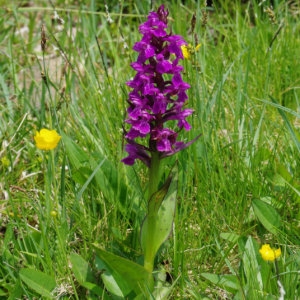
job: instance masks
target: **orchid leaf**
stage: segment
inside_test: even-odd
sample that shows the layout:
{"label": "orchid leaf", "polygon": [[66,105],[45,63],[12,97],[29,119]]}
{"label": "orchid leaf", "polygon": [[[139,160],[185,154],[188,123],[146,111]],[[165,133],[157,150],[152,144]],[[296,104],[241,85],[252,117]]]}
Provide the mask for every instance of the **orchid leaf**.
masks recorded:
{"label": "orchid leaf", "polygon": [[134,294],[137,296],[141,294],[149,295],[149,291],[153,291],[154,281],[152,274],[149,272],[142,266],[134,262],[106,251],[100,248],[98,244],[93,244],[97,256],[96,259],[96,267],[102,272],[102,278],[104,282],[105,286],[109,292],[116,296],[122,297],[126,298],[126,296]]}
{"label": "orchid leaf", "polygon": [[141,242],[145,257],[148,257],[148,261],[154,260],[155,255],[163,243],[168,237],[172,229],[176,206],[177,184],[178,180],[178,176],[177,165],[172,170],[166,182],[162,188],[152,196],[149,202],[148,209],[148,214],[145,219],[142,226],[141,233]]}

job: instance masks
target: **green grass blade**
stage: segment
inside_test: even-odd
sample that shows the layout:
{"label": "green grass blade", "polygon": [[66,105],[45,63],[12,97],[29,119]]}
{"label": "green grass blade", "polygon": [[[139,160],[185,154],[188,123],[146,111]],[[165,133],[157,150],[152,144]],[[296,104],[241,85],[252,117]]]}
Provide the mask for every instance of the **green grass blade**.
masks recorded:
{"label": "green grass blade", "polygon": [[[286,115],[282,106],[277,106],[278,112],[279,112],[281,116],[284,121],[289,133],[297,148],[300,154],[300,142],[295,131],[294,130],[291,124]],[[274,98],[270,96],[271,99],[274,104],[278,105],[277,101]],[[297,117],[300,118],[299,114],[296,114]]]}

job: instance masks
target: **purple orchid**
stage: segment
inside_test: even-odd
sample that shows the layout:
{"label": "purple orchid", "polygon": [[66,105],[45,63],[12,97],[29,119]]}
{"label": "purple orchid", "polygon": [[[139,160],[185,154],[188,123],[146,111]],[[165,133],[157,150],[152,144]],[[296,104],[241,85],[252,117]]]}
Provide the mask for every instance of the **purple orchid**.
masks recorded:
{"label": "purple orchid", "polygon": [[[125,122],[131,125],[130,131],[125,132],[125,137],[128,143],[125,148],[129,155],[121,161],[128,165],[133,165],[136,159],[139,159],[149,167],[151,163],[151,153],[158,152],[160,158],[172,155],[193,143],[197,138],[187,143],[177,141],[178,132],[183,128],[190,131],[191,126],[185,119],[194,112],[192,109],[185,109],[184,106],[188,98],[186,91],[190,88],[190,85],[183,81],[181,74],[183,67],[178,63],[183,57],[181,46],[187,44],[181,36],[166,32],[168,25],[168,11],[162,4],[156,12],[150,12],[147,21],[139,26],[139,32],[144,35],[141,40],[134,45],[133,49],[139,53],[137,61],[130,65],[137,72],[134,78],[126,83],[133,89],[129,94],[128,102],[130,107],[127,109],[128,117]],[[166,122],[172,120],[177,122],[177,131],[166,127]],[[147,146],[138,143],[136,140],[142,141],[144,137],[149,137]]]}

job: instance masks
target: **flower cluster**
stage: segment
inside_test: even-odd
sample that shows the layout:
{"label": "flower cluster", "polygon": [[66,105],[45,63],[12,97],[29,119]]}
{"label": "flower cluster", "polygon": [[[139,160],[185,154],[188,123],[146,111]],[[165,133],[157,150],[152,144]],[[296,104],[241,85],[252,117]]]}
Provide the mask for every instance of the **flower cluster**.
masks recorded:
{"label": "flower cluster", "polygon": [[273,261],[277,258],[281,256],[281,250],[280,248],[276,249],[271,248],[269,244],[264,244],[259,251],[262,257],[265,261]]}
{"label": "flower cluster", "polygon": [[[131,64],[132,68],[136,71],[135,77],[126,84],[132,88],[128,99],[129,107],[127,111],[128,115],[126,122],[132,126],[125,136],[127,143],[125,150],[128,152],[128,156],[122,160],[126,164],[133,165],[136,159],[139,159],[149,167],[151,160],[151,153],[158,152],[161,158],[171,155],[185,148],[193,142],[184,143],[177,141],[178,132],[183,128],[188,131],[191,127],[185,119],[194,112],[192,109],[185,109],[184,106],[188,97],[186,92],[190,85],[183,81],[181,74],[183,68],[178,62],[184,58],[181,47],[187,44],[181,36],[167,33],[168,23],[168,11],[162,4],[156,12],[150,12],[147,21],[139,26],[139,32],[144,35],[141,40],[134,45],[133,49],[138,52],[138,56],[137,61]],[[166,127],[165,123],[171,120],[177,122],[177,130]],[[147,138],[147,145],[143,142],[139,144],[136,140],[142,141]]]}
{"label": "flower cluster", "polygon": [[38,149],[45,150],[51,150],[57,147],[59,140],[60,142],[61,136],[54,130],[42,129],[38,132],[36,132],[36,134],[34,137],[35,143],[36,141],[36,146]]}

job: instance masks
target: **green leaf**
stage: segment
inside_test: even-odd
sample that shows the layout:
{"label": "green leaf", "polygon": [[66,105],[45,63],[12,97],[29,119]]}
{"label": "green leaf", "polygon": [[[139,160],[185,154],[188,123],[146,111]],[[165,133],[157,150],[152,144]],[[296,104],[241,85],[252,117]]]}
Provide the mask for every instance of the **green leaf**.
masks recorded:
{"label": "green leaf", "polygon": [[[71,138],[66,135],[62,133],[64,143],[68,159],[69,159],[72,166],[75,170],[73,170],[72,175],[73,179],[78,183],[82,185],[82,187],[76,198],[79,199],[88,186],[93,182],[93,184],[97,184],[97,188],[100,189],[107,199],[115,199],[116,195],[120,189],[126,189],[126,187],[123,180],[118,180],[119,173],[117,169],[115,164],[107,160],[107,159],[103,154],[99,153],[93,154],[89,153],[89,154],[82,150]],[[120,198],[120,202],[122,205],[126,203],[122,203],[123,199],[124,198]]]}
{"label": "green leaf", "polygon": [[107,295],[104,290],[94,283],[95,282],[95,278],[89,265],[81,256],[75,253],[71,253],[70,258],[71,263],[72,265],[72,269],[74,273],[75,277],[80,284],[82,286],[98,296],[101,296],[101,299],[110,299]]}
{"label": "green leaf", "polygon": [[83,166],[84,163],[88,162],[89,158],[87,153],[86,153],[69,137],[63,133],[61,133],[62,135],[62,137],[65,147],[68,158],[69,159],[71,164],[77,169],[78,169]]}
{"label": "green leaf", "polygon": [[0,297],[7,296],[7,292],[4,291],[4,290],[0,288]]}
{"label": "green leaf", "polygon": [[96,266],[99,270],[104,271],[102,278],[104,278],[105,287],[106,287],[108,291],[115,295],[126,297],[129,293],[133,291],[137,295],[141,294],[141,293],[149,295],[148,291],[152,291],[154,284],[153,275],[142,266],[137,264],[129,260],[106,251],[100,248],[98,244],[93,244],[96,251],[97,256],[99,260],[96,264]]}
{"label": "green leaf", "polygon": [[263,282],[260,265],[258,259],[259,252],[259,248],[257,243],[252,237],[248,237],[245,247],[245,248],[242,259],[244,268],[244,272],[246,276],[248,286],[258,290],[262,290],[263,288]]}
{"label": "green leaf", "polygon": [[244,289],[247,293],[247,299],[260,299],[263,292],[272,292],[265,289],[270,287],[270,279],[271,265],[264,261],[261,256],[259,252],[259,246],[256,240],[250,236],[247,240],[242,258],[243,266],[247,284],[245,288]]}
{"label": "green leaf", "polygon": [[281,225],[281,219],[274,207],[267,203],[263,201],[258,199],[254,199],[252,202],[253,209],[256,216],[265,228],[270,232],[274,234],[278,233],[278,230]]}
{"label": "green leaf", "polygon": [[84,282],[94,282],[95,280],[90,267],[86,261],[79,255],[74,253],[71,253],[70,256],[70,260],[72,265],[72,269],[74,273],[75,277],[80,284],[81,284]]}
{"label": "green leaf", "polygon": [[93,283],[89,282],[83,282],[81,285],[87,289],[92,292],[96,295],[100,296],[101,298],[99,299],[104,300],[110,300],[111,298],[106,294],[104,290],[97,285]]}
{"label": "green leaf", "polygon": [[21,281],[19,278],[14,284],[13,288],[8,288],[7,286],[7,288],[9,291],[9,297],[6,299],[10,300],[21,299],[22,296],[24,291],[23,290],[22,286],[21,285]]}
{"label": "green leaf", "polygon": [[283,176],[284,181],[292,182],[291,181],[293,180],[293,176],[290,173],[286,166],[280,163],[277,163],[276,166],[276,171],[282,178]]}
{"label": "green leaf", "polygon": [[236,243],[240,237],[240,236],[234,233],[228,233],[222,232],[224,233],[220,233],[220,237],[223,238],[223,239],[233,243]]}
{"label": "green leaf", "polygon": [[224,275],[220,275],[208,273],[201,273],[200,275],[211,282],[212,283],[226,290],[231,293],[233,293],[240,289],[240,284],[237,277],[234,275],[228,274]]}
{"label": "green leaf", "polygon": [[89,177],[83,185],[79,192],[78,193],[76,197],[79,201],[83,193],[91,182],[96,174],[97,174],[98,171],[102,166],[105,160],[105,159],[101,161],[95,168]]}
{"label": "green leaf", "polygon": [[[297,136],[297,134],[293,128],[293,127],[285,113],[284,110],[287,110],[283,108],[283,106],[278,105],[278,103],[274,98],[270,96],[271,99],[273,103],[277,105],[277,107],[278,111],[285,123],[285,125],[289,132],[291,137],[295,144],[299,152],[300,152],[300,142]],[[297,114],[296,115],[299,119],[299,114]]]}
{"label": "green leaf", "polygon": [[54,289],[56,287],[56,283],[54,278],[38,270],[31,269],[27,268],[28,269],[21,269],[19,273],[21,279],[25,284],[36,292],[44,297],[49,298],[53,298],[53,294],[52,296],[51,293]]}
{"label": "green leaf", "polygon": [[280,188],[285,188],[286,184],[286,182],[282,176],[278,173],[275,173],[271,179],[271,181],[277,189]]}
{"label": "green leaf", "polygon": [[152,196],[149,202],[148,207],[148,214],[145,219],[142,226],[141,233],[141,242],[142,248],[144,252],[145,260],[149,261],[153,260],[157,252],[163,243],[168,237],[172,229],[176,206],[177,185],[178,181],[178,176],[177,167],[176,165],[171,172],[166,182],[162,188]]}

